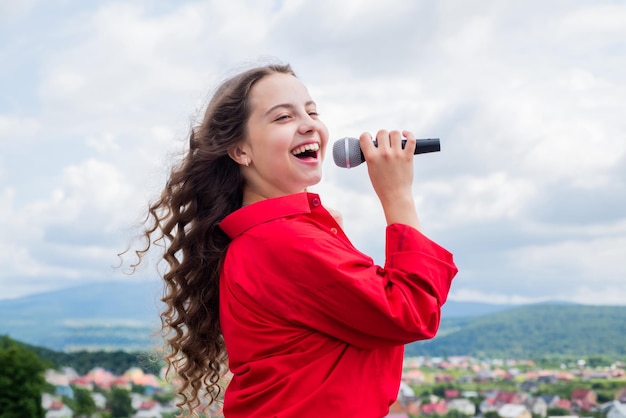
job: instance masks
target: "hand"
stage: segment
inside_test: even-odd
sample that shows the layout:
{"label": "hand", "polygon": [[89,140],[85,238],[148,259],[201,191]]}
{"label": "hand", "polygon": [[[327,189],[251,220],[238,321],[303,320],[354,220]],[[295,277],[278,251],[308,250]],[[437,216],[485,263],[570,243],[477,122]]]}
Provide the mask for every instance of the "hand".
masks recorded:
{"label": "hand", "polygon": [[[376,193],[383,207],[388,225],[394,223],[403,223],[419,229],[419,223],[412,194],[414,153],[416,141],[414,135],[408,131],[391,131],[379,130],[376,136],[378,147],[374,146],[370,133],[363,133],[360,137],[360,146],[366,161],[371,182]],[[402,138],[406,138],[406,144],[402,149]]]}

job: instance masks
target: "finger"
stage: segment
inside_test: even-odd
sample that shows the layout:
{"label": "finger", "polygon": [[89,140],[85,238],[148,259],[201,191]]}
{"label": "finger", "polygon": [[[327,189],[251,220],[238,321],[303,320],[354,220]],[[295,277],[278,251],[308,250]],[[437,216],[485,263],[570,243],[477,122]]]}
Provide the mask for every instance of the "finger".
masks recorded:
{"label": "finger", "polygon": [[416,145],[416,140],[413,133],[410,131],[406,131],[406,130],[402,132],[402,134],[406,140],[405,149],[405,153],[410,154],[412,159]]}
{"label": "finger", "polygon": [[373,148],[375,148],[372,138],[371,134],[368,132],[364,132],[359,136],[360,147],[365,156],[367,153],[372,151]]}
{"label": "finger", "polygon": [[399,150],[402,146],[402,142],[403,138],[402,133],[396,130],[389,132],[389,139],[390,145],[391,147]]}
{"label": "finger", "polygon": [[376,139],[378,146],[378,148],[383,149],[388,149],[390,148],[390,144],[389,133],[385,130],[380,130],[377,132]]}

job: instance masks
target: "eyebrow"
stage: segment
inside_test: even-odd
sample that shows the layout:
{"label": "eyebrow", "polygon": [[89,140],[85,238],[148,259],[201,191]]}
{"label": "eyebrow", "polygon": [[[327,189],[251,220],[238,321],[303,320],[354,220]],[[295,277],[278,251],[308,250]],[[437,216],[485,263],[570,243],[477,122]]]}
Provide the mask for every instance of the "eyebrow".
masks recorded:
{"label": "eyebrow", "polygon": [[[279,104],[272,107],[264,114],[268,115],[277,109],[282,108],[286,108],[291,110],[295,109],[295,106],[289,103],[282,103],[284,104]],[[316,106],[315,102],[311,100],[312,101],[308,101],[305,103],[305,107],[312,106],[310,105]]]}

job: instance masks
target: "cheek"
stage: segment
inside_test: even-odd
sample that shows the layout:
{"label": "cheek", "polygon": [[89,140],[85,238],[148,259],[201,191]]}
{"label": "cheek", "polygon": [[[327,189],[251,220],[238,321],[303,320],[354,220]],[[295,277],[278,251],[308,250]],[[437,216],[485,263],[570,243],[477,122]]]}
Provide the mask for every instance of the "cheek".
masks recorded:
{"label": "cheek", "polygon": [[329,135],[327,127],[324,124],[322,129],[320,129],[320,135],[322,143],[322,144],[325,148],[328,142],[328,137]]}

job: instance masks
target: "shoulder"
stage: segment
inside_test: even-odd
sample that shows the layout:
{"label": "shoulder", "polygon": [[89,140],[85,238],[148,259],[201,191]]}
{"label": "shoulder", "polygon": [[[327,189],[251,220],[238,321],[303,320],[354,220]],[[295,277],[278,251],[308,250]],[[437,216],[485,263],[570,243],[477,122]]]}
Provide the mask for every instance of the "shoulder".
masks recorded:
{"label": "shoulder", "polygon": [[289,247],[303,241],[312,241],[329,238],[327,229],[324,225],[319,223],[305,215],[294,215],[292,216],[279,218],[258,224],[236,238],[231,242],[231,246],[237,247],[241,246],[246,247],[263,247],[260,249],[274,250],[276,245],[284,245]]}

